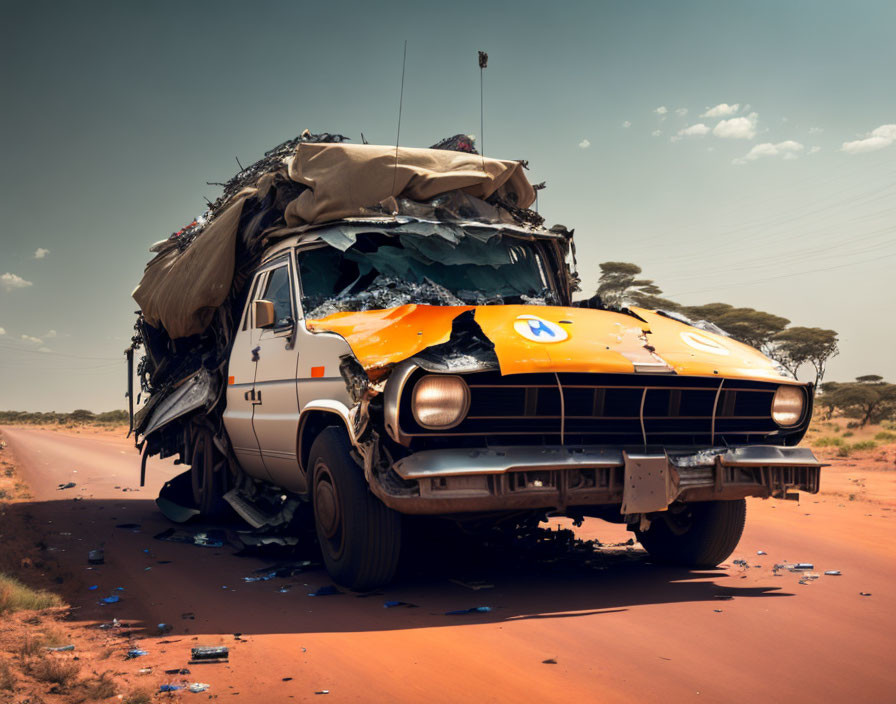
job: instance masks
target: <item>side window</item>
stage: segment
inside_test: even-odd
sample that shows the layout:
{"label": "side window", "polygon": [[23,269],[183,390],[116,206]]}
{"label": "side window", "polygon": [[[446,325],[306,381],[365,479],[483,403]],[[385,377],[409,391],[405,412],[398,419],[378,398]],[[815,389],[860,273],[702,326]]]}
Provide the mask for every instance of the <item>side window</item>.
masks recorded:
{"label": "side window", "polygon": [[260,299],[271,301],[274,305],[275,328],[282,327],[290,324],[294,319],[291,294],[291,285],[288,266],[281,266],[270,272],[264,294]]}

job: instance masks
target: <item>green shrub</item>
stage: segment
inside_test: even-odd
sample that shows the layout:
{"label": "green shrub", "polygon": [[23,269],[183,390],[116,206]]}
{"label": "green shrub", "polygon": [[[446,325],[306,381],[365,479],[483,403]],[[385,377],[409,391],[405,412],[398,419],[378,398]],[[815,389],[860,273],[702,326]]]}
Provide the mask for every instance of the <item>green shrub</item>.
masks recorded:
{"label": "green shrub", "polygon": [[848,438],[853,436],[855,434],[851,431],[847,431],[846,433],[845,431],[842,435],[843,438]]}
{"label": "green shrub", "polygon": [[812,440],[812,444],[817,447],[842,447],[846,445],[845,441],[842,438],[834,436],[826,436]]}
{"label": "green shrub", "polygon": [[896,432],[886,431],[880,431],[875,436],[875,440],[883,442],[891,442],[896,441]]}
{"label": "green shrub", "polygon": [[866,440],[858,442],[852,444],[850,449],[858,451],[868,450],[872,450],[877,448],[877,443],[873,440]]}

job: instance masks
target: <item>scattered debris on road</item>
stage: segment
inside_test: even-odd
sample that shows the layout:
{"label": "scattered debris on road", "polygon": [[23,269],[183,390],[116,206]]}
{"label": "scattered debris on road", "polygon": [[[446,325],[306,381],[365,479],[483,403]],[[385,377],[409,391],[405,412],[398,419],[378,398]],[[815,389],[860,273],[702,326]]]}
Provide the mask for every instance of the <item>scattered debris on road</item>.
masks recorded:
{"label": "scattered debris on road", "polygon": [[316,597],[332,595],[343,594],[339,589],[332,585],[326,585],[321,587],[314,592],[307,594],[311,597]]}
{"label": "scattered debris on road", "polygon": [[471,607],[466,609],[454,610],[445,612],[445,615],[461,615],[477,613],[485,613],[489,612],[493,609],[488,606],[480,606],[476,607]]}
{"label": "scattered debris on road", "polygon": [[227,660],[229,656],[229,648],[226,646],[198,646],[191,649],[191,665],[195,662],[215,662]]}
{"label": "scattered debris on road", "polygon": [[63,483],[58,485],[57,490],[63,490],[72,488],[76,487],[76,483],[72,482],[67,482],[69,483]]}

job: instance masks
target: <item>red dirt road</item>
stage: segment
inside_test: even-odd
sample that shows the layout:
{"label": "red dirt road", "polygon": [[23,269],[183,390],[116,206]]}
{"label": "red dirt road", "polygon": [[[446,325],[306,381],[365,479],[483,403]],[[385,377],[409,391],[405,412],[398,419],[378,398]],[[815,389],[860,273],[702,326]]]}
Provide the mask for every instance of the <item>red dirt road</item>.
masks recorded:
{"label": "red dirt road", "polygon": [[[693,571],[654,567],[639,548],[603,551],[604,569],[571,569],[540,562],[511,571],[480,564],[466,576],[489,580],[496,588],[475,592],[448,581],[457,574],[457,557],[444,569],[437,562],[409,572],[381,595],[309,597],[308,593],[331,582],[320,567],[288,579],[244,584],[243,578],[270,561],[234,555],[233,547],[209,548],[153,540],[153,535],[171,526],[152,503],[162,482],[179,471],[169,463],[149,462],[147,488],[136,491],[140,462],[128,440],[97,433],[74,435],[38,429],[2,428],[36,499],[20,506],[46,527],[48,547],[78,576],[61,587],[81,622],[137,618],[149,625],[171,623],[171,634],[138,640],[150,655],[120,664],[122,672],[152,666],[151,687],[176,679],[160,674],[165,668],[184,667],[195,644],[226,644],[232,649],[229,664],[192,666],[190,680],[210,683],[210,693],[242,702],[322,701],[329,702],[754,702],[893,702],[896,672],[896,472],[890,464],[832,467],[821,494],[794,502],[750,500],[745,535],[733,558],[747,559],[750,570],[728,563],[720,570]],[[781,562],[813,562],[817,573],[836,568],[843,573],[800,585],[798,573],[773,574],[772,565]],[[581,537],[620,543],[630,536],[622,529],[591,518],[575,532]],[[86,551],[103,544],[107,564],[88,571]],[[448,617],[447,610],[489,605],[492,612]],[[99,607],[97,599],[114,593],[122,597],[118,605]],[[383,608],[385,600],[411,602],[420,608]],[[140,533],[114,527],[124,523],[141,524]],[[78,486],[61,491],[55,487],[71,480]]]}

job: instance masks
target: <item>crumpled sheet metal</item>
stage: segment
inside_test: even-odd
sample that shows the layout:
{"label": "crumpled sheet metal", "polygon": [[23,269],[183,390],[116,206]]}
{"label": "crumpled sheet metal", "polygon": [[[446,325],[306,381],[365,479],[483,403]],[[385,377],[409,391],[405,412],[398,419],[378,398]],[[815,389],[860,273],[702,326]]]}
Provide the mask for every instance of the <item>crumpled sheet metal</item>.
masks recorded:
{"label": "crumpled sheet metal", "polygon": [[217,391],[214,377],[203,367],[194,374],[179,387],[158,404],[149,419],[147,425],[142,433],[145,437],[173,420],[199,408],[208,406],[215,399]]}
{"label": "crumpled sheet metal", "polygon": [[[675,373],[688,376],[714,376],[787,382],[776,370],[774,363],[756,350],[728,338],[713,335],[643,309],[632,309],[638,317],[609,311],[569,307],[516,305],[439,307],[410,304],[387,310],[335,314],[322,319],[305,321],[309,330],[334,332],[345,338],[357,359],[367,372],[397,363],[414,356],[430,346],[446,342],[450,338],[453,320],[465,311],[474,310],[474,318],[484,334],[493,344],[502,374],[549,372],[614,373],[627,374],[635,372],[638,360],[650,361],[658,359],[668,364]],[[517,332],[517,323],[532,315],[557,326],[566,336],[554,342],[533,342]],[[722,353],[713,353],[699,347],[708,343],[710,349],[721,349]],[[649,342],[650,350],[645,348],[645,339]]]}
{"label": "crumpled sheet metal", "polygon": [[390,309],[336,313],[318,320],[308,319],[305,326],[313,332],[328,331],[341,335],[349,344],[353,353],[366,371],[392,365],[410,357],[430,346],[446,342],[449,338],[453,319],[466,310],[472,310],[473,306],[433,306],[409,304]]}

